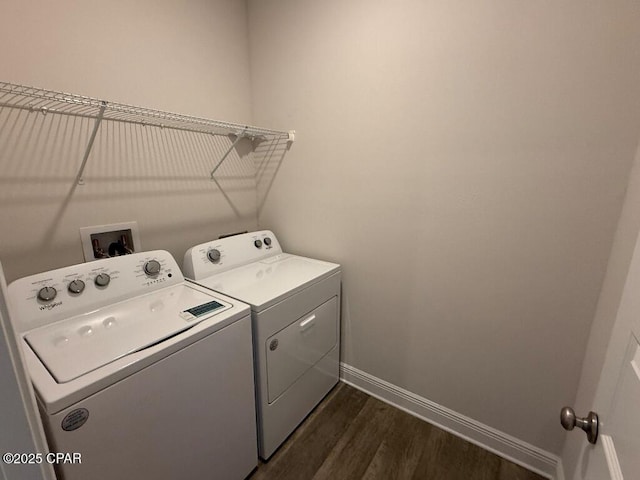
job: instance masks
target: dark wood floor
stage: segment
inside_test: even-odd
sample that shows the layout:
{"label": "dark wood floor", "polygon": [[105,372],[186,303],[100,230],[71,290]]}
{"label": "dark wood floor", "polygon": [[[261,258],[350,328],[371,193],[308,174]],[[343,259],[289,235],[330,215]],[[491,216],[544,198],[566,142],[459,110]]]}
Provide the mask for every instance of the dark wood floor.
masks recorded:
{"label": "dark wood floor", "polygon": [[376,479],[457,480],[543,480],[540,476],[380,401],[343,383],[339,383],[294,433],[266,463],[261,463],[249,478],[253,480],[342,480]]}

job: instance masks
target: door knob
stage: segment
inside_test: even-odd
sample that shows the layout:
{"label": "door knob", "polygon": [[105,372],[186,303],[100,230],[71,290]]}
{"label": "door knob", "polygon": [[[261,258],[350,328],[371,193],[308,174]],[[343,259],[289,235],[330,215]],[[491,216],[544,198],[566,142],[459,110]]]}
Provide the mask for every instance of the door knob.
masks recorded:
{"label": "door knob", "polygon": [[574,410],[568,406],[561,409],[560,418],[561,423],[564,429],[569,431],[573,429],[576,425],[586,432],[589,443],[596,444],[598,433],[598,415],[592,411],[584,418],[576,417]]}

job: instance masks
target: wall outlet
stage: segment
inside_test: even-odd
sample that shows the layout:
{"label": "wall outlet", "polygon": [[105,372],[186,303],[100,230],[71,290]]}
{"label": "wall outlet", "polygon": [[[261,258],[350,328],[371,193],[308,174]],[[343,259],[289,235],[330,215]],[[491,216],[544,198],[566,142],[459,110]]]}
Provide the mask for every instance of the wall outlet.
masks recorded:
{"label": "wall outlet", "polygon": [[141,246],[137,222],[132,221],[120,223],[105,225],[85,227],[80,228],[80,234],[85,262],[142,251]]}

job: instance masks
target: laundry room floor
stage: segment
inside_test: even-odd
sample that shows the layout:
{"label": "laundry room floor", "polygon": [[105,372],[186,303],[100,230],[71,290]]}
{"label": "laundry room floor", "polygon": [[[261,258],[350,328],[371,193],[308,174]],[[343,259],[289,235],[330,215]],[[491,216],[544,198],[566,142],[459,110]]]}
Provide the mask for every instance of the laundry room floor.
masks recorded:
{"label": "laundry room floor", "polygon": [[267,463],[261,462],[249,480],[355,480],[359,479],[474,480],[544,480],[542,477],[374,398],[352,387],[340,382],[272,457]]}

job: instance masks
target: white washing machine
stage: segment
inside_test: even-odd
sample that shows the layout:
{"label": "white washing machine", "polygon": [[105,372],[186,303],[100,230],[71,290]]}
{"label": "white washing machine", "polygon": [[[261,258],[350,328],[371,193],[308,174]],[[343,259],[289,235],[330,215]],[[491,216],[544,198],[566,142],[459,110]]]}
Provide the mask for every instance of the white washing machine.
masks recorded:
{"label": "white washing machine", "polygon": [[257,459],[252,344],[249,306],[186,281],[173,257],[166,251],[153,251],[111,258],[55,270],[17,280],[8,287],[13,322],[23,342],[28,370],[35,388],[51,451],[72,454],[71,462],[56,466],[59,479],[71,480],[243,479],[256,467]]}
{"label": "white washing machine", "polygon": [[341,268],[336,264],[284,253],[273,233],[269,231],[260,231],[223,238],[192,247],[186,252],[183,267],[184,275],[202,285],[251,305],[256,377],[256,402],[258,409],[258,450],[261,458],[268,459],[288,436],[333,387],[339,378]]}

